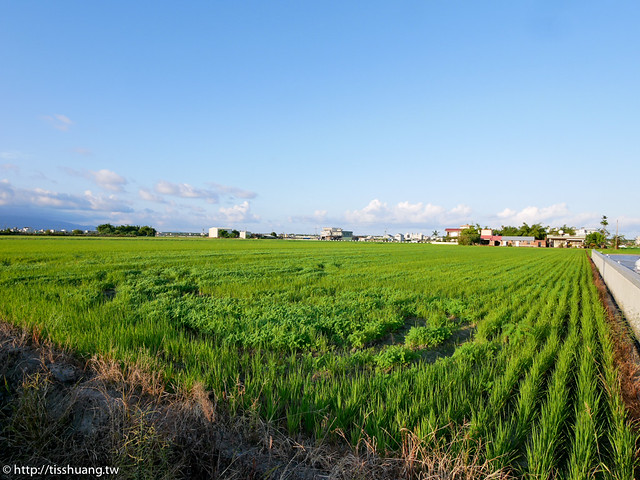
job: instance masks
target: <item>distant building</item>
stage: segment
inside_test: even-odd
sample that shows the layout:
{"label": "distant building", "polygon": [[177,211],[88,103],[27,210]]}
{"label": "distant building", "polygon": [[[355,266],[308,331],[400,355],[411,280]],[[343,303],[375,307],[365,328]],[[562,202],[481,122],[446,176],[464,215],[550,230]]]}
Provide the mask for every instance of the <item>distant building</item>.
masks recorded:
{"label": "distant building", "polygon": [[220,238],[221,234],[224,230],[224,232],[230,231],[230,229],[224,228],[215,227],[211,227],[210,229],[209,227],[209,238]]}
{"label": "distant building", "polygon": [[201,237],[206,235],[204,233],[190,232],[162,232],[158,231],[155,236],[158,237]]}
{"label": "distant building", "polygon": [[415,243],[422,242],[426,241],[426,236],[421,233],[406,233],[405,236],[405,241]]}
{"label": "distant building", "polygon": [[585,241],[586,235],[573,235],[566,234],[562,235],[548,235],[547,238],[548,246],[554,248],[583,248],[585,245]]}
{"label": "distant building", "polygon": [[351,241],[353,238],[353,232],[334,227],[324,227],[320,235],[320,240],[337,241]]}
{"label": "distant building", "polygon": [[472,225],[464,224],[466,225],[462,225],[458,228],[445,228],[445,230],[447,237],[452,238],[457,238],[463,230],[470,228],[472,228]]}
{"label": "distant building", "polygon": [[305,234],[287,233],[289,234],[284,234],[284,238],[286,239],[303,240],[317,240],[319,239],[319,235],[315,234]]}
{"label": "distant building", "polygon": [[498,246],[502,246],[502,236],[498,235],[493,235],[493,230],[489,229],[482,229],[481,232],[480,243],[481,245]]}
{"label": "distant building", "polygon": [[635,244],[638,246],[640,246],[640,236],[637,236],[635,240]]}
{"label": "distant building", "polygon": [[[209,230],[209,238],[222,238],[225,236],[223,232],[228,233],[232,232],[234,230],[230,228],[211,227]],[[240,231],[238,237],[242,239],[246,239],[251,237],[251,232],[247,231]]]}
{"label": "distant building", "polygon": [[501,236],[500,242],[500,246],[530,247],[546,247],[546,240],[537,240],[532,236]]}
{"label": "distant building", "polygon": [[497,246],[531,247],[546,247],[548,243],[544,240],[538,240],[531,236],[509,236],[493,235],[493,230],[489,229],[482,229],[481,232],[480,242],[482,245]]}
{"label": "distant building", "polygon": [[598,229],[594,228],[587,228],[583,227],[576,230],[575,231],[575,236],[582,236],[586,237],[587,235],[598,231]]}
{"label": "distant building", "polygon": [[403,234],[399,233],[394,235],[394,241],[399,242],[404,242],[405,237],[404,236]]}

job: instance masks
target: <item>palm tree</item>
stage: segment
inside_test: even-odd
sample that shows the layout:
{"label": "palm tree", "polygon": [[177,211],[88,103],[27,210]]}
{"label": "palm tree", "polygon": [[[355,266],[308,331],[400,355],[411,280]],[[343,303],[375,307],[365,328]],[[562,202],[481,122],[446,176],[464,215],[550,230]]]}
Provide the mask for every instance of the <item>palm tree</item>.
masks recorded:
{"label": "palm tree", "polygon": [[435,229],[432,233],[432,237],[433,237],[437,238],[439,236],[439,232],[436,230]]}

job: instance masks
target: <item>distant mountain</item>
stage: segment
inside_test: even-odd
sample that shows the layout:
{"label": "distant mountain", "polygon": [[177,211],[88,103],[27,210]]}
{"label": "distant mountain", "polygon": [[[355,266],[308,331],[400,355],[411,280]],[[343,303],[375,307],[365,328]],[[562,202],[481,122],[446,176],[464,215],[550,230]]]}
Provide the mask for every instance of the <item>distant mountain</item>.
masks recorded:
{"label": "distant mountain", "polygon": [[74,229],[89,230],[95,230],[96,226],[83,225],[63,220],[36,215],[22,214],[6,214],[0,211],[0,229],[11,228],[18,228],[29,227],[37,230],[42,229],[49,229],[60,230],[64,229],[69,231]]}

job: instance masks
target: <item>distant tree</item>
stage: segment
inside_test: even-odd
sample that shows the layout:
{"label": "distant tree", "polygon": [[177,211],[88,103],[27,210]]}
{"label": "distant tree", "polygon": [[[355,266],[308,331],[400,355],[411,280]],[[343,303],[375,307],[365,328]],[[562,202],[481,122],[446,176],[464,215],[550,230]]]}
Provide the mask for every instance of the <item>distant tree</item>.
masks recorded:
{"label": "distant tree", "polygon": [[71,231],[72,235],[82,235],[85,233],[81,230],[79,229],[75,229]]}
{"label": "distant tree", "polygon": [[233,238],[239,238],[240,232],[238,230],[234,229],[231,232],[230,237]]}
{"label": "distant tree", "polygon": [[547,234],[547,228],[538,223],[531,225],[527,234],[529,236],[533,236],[536,240],[541,240],[545,238]]}
{"label": "distant tree", "polygon": [[156,235],[156,230],[153,228],[149,226],[143,226],[139,228],[138,233],[141,236],[147,236],[152,237]]}
{"label": "distant tree", "polygon": [[272,237],[277,238],[278,236],[276,232],[274,231],[272,231],[271,234]]}
{"label": "distant tree", "polygon": [[609,233],[606,227],[609,225],[608,220],[606,215],[603,215],[601,221],[600,220],[601,227],[598,231],[607,238],[609,234]]}
{"label": "distant tree", "polygon": [[458,245],[472,245],[480,243],[480,233],[478,227],[468,227],[470,228],[463,229],[460,233],[458,237]]}
{"label": "distant tree", "polygon": [[518,227],[510,226],[501,226],[501,229],[497,230],[495,233],[496,235],[505,236],[517,236],[519,233],[519,229]]}
{"label": "distant tree", "polygon": [[585,238],[585,243],[588,247],[593,248],[604,248],[606,244],[606,237],[599,231],[588,234]]}
{"label": "distant tree", "polygon": [[626,239],[624,235],[620,235],[616,234],[613,238],[613,243],[616,249],[618,249],[621,245],[626,246],[626,245],[630,241]]}
{"label": "distant tree", "polygon": [[432,233],[432,237],[437,238],[439,237],[440,233],[436,230],[435,229]]}
{"label": "distant tree", "polygon": [[126,225],[122,225],[115,228],[115,234],[119,235],[128,236],[137,236],[139,230],[139,226]]}
{"label": "distant tree", "polygon": [[150,226],[122,225],[115,227],[110,224],[102,224],[97,227],[98,235],[103,235],[135,236],[156,236],[156,230]]}
{"label": "distant tree", "polygon": [[531,227],[525,222],[523,222],[522,226],[518,228],[517,235],[520,236],[529,236],[530,234]]}
{"label": "distant tree", "polygon": [[99,234],[104,235],[114,234],[116,230],[114,226],[108,223],[104,224],[98,225],[97,230]]}

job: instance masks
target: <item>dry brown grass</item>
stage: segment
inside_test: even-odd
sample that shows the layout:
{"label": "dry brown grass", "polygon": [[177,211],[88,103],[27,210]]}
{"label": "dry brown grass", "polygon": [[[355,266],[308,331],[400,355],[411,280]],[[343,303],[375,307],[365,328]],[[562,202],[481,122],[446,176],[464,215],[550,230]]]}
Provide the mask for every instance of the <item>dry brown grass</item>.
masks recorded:
{"label": "dry brown grass", "polygon": [[85,362],[53,346],[36,330],[32,336],[0,321],[0,460],[7,464],[30,465],[49,463],[83,466],[107,465],[120,468],[119,478],[185,478],[343,480],[349,479],[378,480],[440,480],[504,479],[506,475],[475,454],[457,454],[458,451],[479,452],[481,448],[453,449],[453,443],[443,444],[434,432],[430,438],[420,438],[405,430],[401,450],[395,457],[377,451],[375,439],[366,436],[356,445],[338,445],[284,434],[276,425],[264,421],[254,410],[231,416],[212,394],[198,383],[188,391],[168,393],[160,376],[141,365],[123,365],[112,359],[96,356]]}
{"label": "dry brown grass", "polygon": [[504,480],[512,478],[505,470],[496,468],[492,462],[484,460],[481,456],[482,447],[465,435],[466,428],[458,428],[459,437],[447,441],[440,437],[441,432],[435,431],[425,438],[417,436],[408,429],[403,431],[401,452],[395,457],[384,456],[377,452],[375,439],[368,436],[363,432],[362,438],[349,455],[342,456],[329,478],[343,480],[355,478],[362,479],[462,480],[486,479],[491,480]]}

